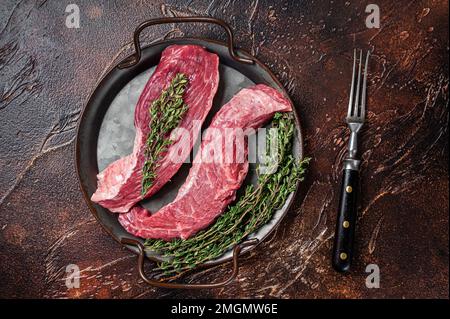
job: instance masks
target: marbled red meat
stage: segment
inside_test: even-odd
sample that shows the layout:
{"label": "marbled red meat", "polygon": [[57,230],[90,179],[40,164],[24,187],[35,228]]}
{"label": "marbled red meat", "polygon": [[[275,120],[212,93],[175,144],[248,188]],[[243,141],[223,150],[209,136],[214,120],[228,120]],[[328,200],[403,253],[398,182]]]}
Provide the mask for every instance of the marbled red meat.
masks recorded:
{"label": "marbled red meat", "polygon": [[[230,147],[230,143],[225,143],[225,134],[230,134],[234,128],[245,130],[259,128],[271,118],[275,112],[284,112],[292,110],[290,102],[274,89],[264,85],[257,85],[242,90],[220,109],[213,119],[212,123],[205,133],[201,146],[194,159],[193,165],[185,182],[180,189],[174,201],[152,214],[142,206],[136,206],[128,213],[119,215],[119,220],[122,225],[129,233],[144,238],[158,238],[168,240],[175,238],[188,238],[197,232],[211,224],[226,208],[235,198],[236,192],[240,187],[248,171],[248,165],[247,154],[248,150],[246,138],[243,147],[238,147],[239,138],[233,138],[234,161],[227,161],[223,155],[222,160],[208,161],[208,155],[215,155],[209,151],[215,152],[219,144],[219,150],[226,154],[225,147]],[[244,156],[242,161],[236,161],[240,158],[239,154]]]}
{"label": "marbled red meat", "polygon": [[97,176],[98,182],[96,192],[92,195],[91,199],[113,212],[123,213],[129,211],[131,207],[144,198],[149,197],[161,188],[178,170],[182,164],[182,161],[175,162],[168,159],[171,148],[178,148],[180,143],[186,144],[186,140],[176,140],[169,148],[159,162],[159,166],[156,171],[157,176],[153,185],[143,197],[141,193],[142,169],[145,159],[144,154],[145,145],[149,130],[149,107],[153,101],[159,97],[162,91],[166,88],[177,73],[184,73],[189,79],[188,86],[183,98],[188,107],[188,110],[181,121],[179,127],[186,129],[191,133],[191,137],[188,141],[189,145],[182,145],[190,150],[198,135],[198,129],[194,127],[193,123],[202,123],[211,108],[214,96],[217,90],[219,79],[218,66],[219,60],[217,55],[206,51],[203,47],[192,45],[173,45],[166,48],[163,52],[159,63],[155,71],[150,78],[141,94],[136,107],[134,123],[136,130],[133,153],[116,161],[111,164]]}

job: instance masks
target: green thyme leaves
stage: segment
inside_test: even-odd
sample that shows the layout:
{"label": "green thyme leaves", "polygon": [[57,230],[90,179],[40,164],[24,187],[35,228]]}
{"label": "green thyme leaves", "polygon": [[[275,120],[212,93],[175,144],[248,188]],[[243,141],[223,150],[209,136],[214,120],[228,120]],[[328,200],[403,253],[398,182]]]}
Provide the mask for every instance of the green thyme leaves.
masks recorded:
{"label": "green thyme leaves", "polygon": [[143,176],[141,194],[145,195],[153,183],[156,177],[156,170],[159,166],[158,162],[161,157],[168,147],[172,142],[168,136],[171,131],[178,126],[183,116],[189,107],[183,102],[183,95],[186,89],[188,82],[187,76],[179,72],[172,80],[168,88],[163,91],[158,99],[153,102],[149,108],[150,122],[149,124],[150,132],[147,138],[145,153],[144,151],[145,161],[142,170]]}
{"label": "green thyme leaves", "polygon": [[146,249],[158,252],[168,260],[158,264],[159,269],[163,271],[164,276],[177,276],[205,262],[216,258],[220,256],[236,244],[240,243],[244,238],[256,231],[271,219],[275,211],[282,207],[291,193],[296,189],[297,181],[302,180],[310,158],[303,159],[300,163],[292,156],[292,146],[295,129],[294,119],[291,113],[277,113],[272,120],[272,126],[278,129],[276,134],[266,134],[266,144],[270,146],[275,138],[278,146],[275,160],[271,162],[274,166],[270,174],[260,174],[256,186],[248,185],[245,192],[236,203],[232,205],[208,228],[199,232],[192,237],[186,240],[177,239],[173,241],[156,240],[152,239],[145,242]]}

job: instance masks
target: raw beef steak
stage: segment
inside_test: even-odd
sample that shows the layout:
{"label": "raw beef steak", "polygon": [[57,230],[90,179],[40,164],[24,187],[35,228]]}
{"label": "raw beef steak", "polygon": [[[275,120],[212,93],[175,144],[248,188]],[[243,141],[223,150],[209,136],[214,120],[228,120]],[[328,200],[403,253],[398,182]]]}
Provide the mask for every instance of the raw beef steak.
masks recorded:
{"label": "raw beef steak", "polygon": [[[97,175],[98,182],[96,191],[90,198],[112,212],[124,213],[129,211],[131,207],[144,198],[149,197],[161,188],[178,171],[183,161],[176,162],[169,160],[167,156],[172,148],[179,148],[182,142],[185,149],[191,149],[198,135],[199,130],[193,126],[193,123],[202,123],[211,108],[214,96],[217,90],[219,79],[218,67],[219,60],[217,55],[206,51],[204,48],[194,45],[173,45],[168,47],[163,51],[159,64],[147,83],[138,101],[135,111],[134,123],[136,130],[133,153],[114,162]],[[189,131],[191,135],[189,140],[175,140],[169,147],[158,163],[155,180],[144,196],[141,195],[142,169],[145,159],[144,153],[146,141],[149,131],[149,108],[152,102],[160,97],[163,90],[167,88],[171,81],[178,73],[182,73],[188,77],[189,82],[183,98],[188,107],[188,111],[184,115],[179,126]]]}
{"label": "raw beef steak", "polygon": [[[223,106],[215,116],[210,126],[206,131],[199,150],[194,158],[193,165],[185,182],[181,187],[174,201],[152,214],[140,206],[136,206],[128,213],[119,215],[119,220],[123,227],[131,234],[144,238],[158,238],[168,240],[175,238],[185,239],[211,224],[227,207],[235,198],[236,192],[240,187],[248,171],[247,148],[247,140],[238,135],[248,129],[257,129],[273,117],[276,112],[284,112],[292,110],[290,102],[274,89],[264,85],[258,85],[242,90]],[[229,161],[227,155],[231,147],[233,151],[233,160]],[[238,141],[244,141],[240,146]],[[232,141],[227,143],[226,138]]]}

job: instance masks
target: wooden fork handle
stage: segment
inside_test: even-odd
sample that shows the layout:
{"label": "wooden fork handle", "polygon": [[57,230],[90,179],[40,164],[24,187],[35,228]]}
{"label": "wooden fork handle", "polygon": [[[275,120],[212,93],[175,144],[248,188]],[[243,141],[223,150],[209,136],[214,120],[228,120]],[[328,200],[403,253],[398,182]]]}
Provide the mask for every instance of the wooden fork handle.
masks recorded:
{"label": "wooden fork handle", "polygon": [[352,169],[344,169],[338,214],[337,219],[334,245],[332,263],[334,269],[340,272],[349,272],[353,255],[353,247],[357,213],[357,190],[359,182],[359,171]]}

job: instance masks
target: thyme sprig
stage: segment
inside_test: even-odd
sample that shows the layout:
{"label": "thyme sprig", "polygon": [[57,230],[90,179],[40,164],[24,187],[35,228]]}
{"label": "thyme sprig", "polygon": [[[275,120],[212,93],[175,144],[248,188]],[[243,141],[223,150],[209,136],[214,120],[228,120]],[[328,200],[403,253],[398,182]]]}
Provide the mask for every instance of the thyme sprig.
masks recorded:
{"label": "thyme sprig", "polygon": [[181,73],[175,75],[167,89],[163,90],[159,98],[153,102],[149,108],[150,121],[149,125],[150,129],[147,139],[145,153],[144,151],[145,161],[142,170],[143,173],[141,194],[145,195],[153,183],[156,177],[156,170],[159,166],[159,160],[168,147],[173,141],[168,136],[171,131],[178,126],[183,116],[189,107],[183,102],[183,97],[188,81],[187,76]]}
{"label": "thyme sprig", "polygon": [[194,236],[186,240],[178,239],[172,241],[154,240],[145,240],[146,249],[160,253],[167,260],[158,264],[158,268],[163,271],[164,276],[177,276],[209,260],[219,257],[229,249],[257,230],[271,219],[275,211],[281,208],[290,194],[294,191],[299,180],[303,180],[303,176],[310,159],[306,158],[299,162],[295,160],[291,151],[295,128],[292,114],[286,113],[277,113],[272,122],[272,127],[278,128],[276,135],[272,129],[266,137],[267,146],[272,145],[273,139],[277,139],[277,152],[275,161],[271,161],[272,169],[268,168],[271,174],[260,174],[256,186],[251,185],[247,186],[245,192],[237,202],[229,207],[210,227],[199,232]]}

